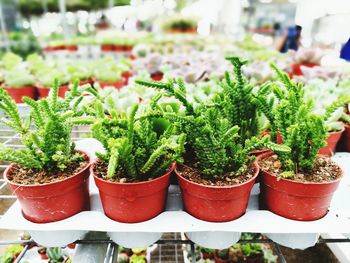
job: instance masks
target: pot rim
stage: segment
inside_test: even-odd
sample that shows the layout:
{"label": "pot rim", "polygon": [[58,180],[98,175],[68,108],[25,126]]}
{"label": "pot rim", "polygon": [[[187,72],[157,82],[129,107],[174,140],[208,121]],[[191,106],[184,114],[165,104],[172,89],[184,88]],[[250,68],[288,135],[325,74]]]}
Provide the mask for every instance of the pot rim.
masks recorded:
{"label": "pot rim", "polygon": [[42,184],[28,185],[15,183],[10,181],[7,177],[8,174],[15,164],[16,163],[12,163],[5,169],[4,174],[4,178],[5,180],[8,184],[20,187],[33,188],[47,186],[56,184],[67,181],[68,180],[74,177],[83,172],[89,168],[91,164],[91,155],[86,152],[81,150],[77,150],[77,152],[80,152],[85,155],[86,158],[88,162],[86,166],[85,166],[77,172],[71,176],[66,178],[62,180],[46,183]]}
{"label": "pot rim", "polygon": [[108,181],[98,177],[96,175],[94,172],[94,168],[95,164],[99,159],[96,159],[95,161],[91,163],[90,169],[90,173],[93,175],[94,179],[104,183],[115,185],[129,186],[132,185],[144,185],[148,183],[155,182],[156,182],[166,177],[172,173],[175,170],[176,166],[176,162],[174,162],[170,165],[170,169],[163,174],[163,175],[158,177],[151,180],[144,181],[138,182],[129,182],[123,183]]}
{"label": "pot rim", "polygon": [[[341,130],[336,131],[332,131],[328,132],[328,136],[332,134],[336,134],[343,133],[345,129],[346,124],[344,124]],[[339,121],[338,121],[338,123],[343,123]]]}
{"label": "pot rim", "polygon": [[242,183],[232,185],[222,186],[216,186],[200,184],[192,181],[184,177],[178,172],[176,168],[175,167],[175,172],[177,176],[188,183],[203,187],[213,189],[227,189],[239,187],[250,183],[252,181],[256,179],[259,173],[260,168],[256,160],[250,165],[253,166],[255,168],[255,172],[253,177]]}
{"label": "pot rim", "polygon": [[[296,184],[303,185],[328,185],[333,184],[338,182],[343,178],[344,174],[344,172],[342,168],[337,164],[338,167],[340,168],[341,172],[340,176],[336,179],[331,181],[325,182],[305,182],[297,181],[280,177],[279,177],[275,174],[268,171],[262,168],[259,164],[259,160],[265,159],[266,158],[274,154],[274,152],[270,152],[263,154],[258,157],[257,160],[258,165],[261,171],[264,173],[277,178],[279,182],[281,180]],[[322,156],[327,157],[326,155],[319,154],[316,156]]]}

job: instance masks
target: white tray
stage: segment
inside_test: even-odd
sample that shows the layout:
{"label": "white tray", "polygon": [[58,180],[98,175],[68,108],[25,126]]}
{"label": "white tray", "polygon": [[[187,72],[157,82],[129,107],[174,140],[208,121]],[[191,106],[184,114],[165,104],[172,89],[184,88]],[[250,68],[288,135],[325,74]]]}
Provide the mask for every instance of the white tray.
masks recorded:
{"label": "white tray", "polygon": [[[82,212],[70,218],[53,223],[39,224],[33,223],[25,219],[22,215],[18,201],[9,209],[0,221],[0,228],[22,230],[29,230],[34,238],[38,235],[42,236],[46,231],[47,237],[51,236],[52,231],[59,231],[64,236],[68,231],[71,235],[70,239],[78,239],[88,231],[102,231],[109,232],[110,237],[121,245],[127,239],[133,240],[139,245],[150,244],[156,241],[163,232],[186,232],[192,240],[200,244],[217,248],[223,248],[228,243],[232,244],[238,240],[241,232],[251,232],[264,233],[277,242],[288,246],[302,248],[312,245],[316,242],[319,233],[350,233],[350,153],[338,153],[332,158],[344,169],[345,175],[334,197],[328,214],[322,219],[309,222],[303,222],[286,219],[265,210],[259,210],[258,203],[259,185],[255,185],[252,191],[247,212],[240,218],[230,222],[220,223],[214,223],[198,220],[182,210],[182,204],[181,195],[177,186],[171,185],[169,189],[166,211],[154,218],[145,222],[130,224],[113,221],[104,215],[97,189],[91,177],[90,195],[91,201],[91,211]],[[97,151],[101,151],[102,147],[95,139],[84,139],[76,143],[78,148],[86,151],[93,155]],[[222,238],[222,244],[218,244],[218,238]],[[50,240],[51,244],[59,241]],[[64,238],[60,237],[63,243]],[[54,232],[57,237],[58,232]],[[303,244],[303,240],[308,244]],[[288,234],[296,234],[292,236]],[[297,245],[293,240],[297,241]]]}

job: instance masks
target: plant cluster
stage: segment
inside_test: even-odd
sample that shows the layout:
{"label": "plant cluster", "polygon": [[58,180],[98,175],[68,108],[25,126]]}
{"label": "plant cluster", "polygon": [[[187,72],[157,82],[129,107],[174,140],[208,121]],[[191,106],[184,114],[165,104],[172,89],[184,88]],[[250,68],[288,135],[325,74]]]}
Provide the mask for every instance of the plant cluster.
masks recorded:
{"label": "plant cluster", "polygon": [[[191,162],[198,164],[203,176],[207,178],[221,178],[227,176],[233,176],[246,170],[251,160],[247,157],[250,152],[259,148],[266,147],[276,151],[289,151],[288,147],[277,145],[268,141],[268,137],[261,139],[254,137],[247,139],[242,143],[241,138],[239,133],[240,127],[231,123],[225,116],[222,105],[217,105],[217,103],[202,103],[195,107],[187,98],[185,85],[182,79],[170,80],[164,83],[156,82],[150,82],[137,79],[136,83],[149,87],[164,90],[168,96],[174,97],[183,105],[184,112],[175,113],[169,108],[163,108],[156,104],[156,98],[151,105],[154,115],[158,115],[167,119],[176,126],[182,132],[186,134],[187,138],[187,152],[193,154]],[[158,100],[162,96],[158,95]],[[224,106],[228,104],[223,103]]]}
{"label": "plant cluster", "polygon": [[113,110],[106,117],[102,104],[97,101],[96,106],[96,113],[97,119],[92,128],[93,137],[100,141],[103,145],[106,151],[105,153],[98,153],[98,157],[108,163],[107,177],[111,178],[118,175],[131,181],[153,178],[160,176],[168,169],[173,162],[181,162],[184,149],[185,136],[182,132],[178,135],[171,124],[162,134],[157,134],[155,128],[157,120],[151,117],[141,118],[135,118],[139,105],[137,104],[132,108],[128,116],[122,113],[120,114]]}
{"label": "plant cluster", "polygon": [[290,177],[297,173],[304,172],[313,168],[318,153],[321,148],[326,145],[325,140],[327,136],[327,129],[326,125],[327,121],[338,108],[342,107],[350,101],[350,97],[341,97],[326,108],[324,115],[317,115],[314,111],[314,105],[312,100],[305,100],[304,93],[304,89],[302,84],[291,81],[287,74],[281,71],[273,65],[273,67],[276,72],[280,82],[266,85],[265,88],[270,88],[275,97],[256,98],[256,103],[261,111],[263,112],[269,121],[271,130],[271,138],[276,141],[277,139],[277,133],[279,133],[282,139],[284,145],[290,147],[291,152],[277,152],[278,156],[282,163],[284,171],[283,176]]}
{"label": "plant cluster", "polygon": [[90,120],[85,117],[83,121],[82,115],[85,113],[76,109],[83,98],[81,97],[72,102],[81,92],[78,88],[78,83],[75,84],[64,100],[58,98],[58,84],[55,80],[55,84],[48,97],[49,98],[36,101],[26,97],[23,99],[30,109],[30,115],[24,121],[21,117],[16,104],[4,89],[0,88],[0,108],[4,113],[6,117],[2,118],[1,122],[21,135],[21,139],[25,148],[16,150],[8,148],[2,146],[0,150],[0,159],[13,162],[22,166],[32,169],[40,169],[51,170],[55,169],[64,170],[70,163],[83,159],[82,155],[75,151],[75,145],[71,140],[71,130],[73,125],[86,123]]}
{"label": "plant cluster", "polygon": [[215,103],[220,104],[220,109],[224,117],[229,120],[229,121],[232,126],[236,125],[240,128],[239,133],[242,144],[245,140],[257,135],[259,132],[259,124],[257,108],[255,102],[257,98],[263,97],[265,98],[268,93],[268,89],[258,89],[258,91],[253,91],[254,88],[243,75],[242,71],[242,67],[247,61],[242,61],[237,57],[229,57],[228,60],[232,63],[233,67],[234,78],[232,78],[228,72],[226,72],[223,80],[219,82],[222,89],[218,94],[214,101]]}

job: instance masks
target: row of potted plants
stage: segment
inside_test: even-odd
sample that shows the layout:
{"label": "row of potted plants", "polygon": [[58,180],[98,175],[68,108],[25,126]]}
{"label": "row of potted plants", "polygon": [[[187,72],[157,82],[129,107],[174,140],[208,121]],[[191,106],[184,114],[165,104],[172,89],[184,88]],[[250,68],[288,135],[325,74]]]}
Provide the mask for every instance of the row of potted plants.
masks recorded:
{"label": "row of potted plants", "polygon": [[[1,148],[0,159],[13,162],[5,172],[5,178],[18,197],[25,217],[33,222],[42,223],[60,220],[89,209],[88,186],[89,168],[99,190],[105,214],[113,220],[130,223],[143,221],[153,218],[164,210],[171,173],[175,172],[181,189],[186,212],[199,219],[215,222],[231,221],[243,215],[246,210],[251,190],[259,174],[261,178],[261,206],[283,217],[298,220],[317,220],[327,213],[332,196],[340,181],[343,173],[339,166],[327,157],[318,155],[320,149],[324,146],[327,135],[326,122],[332,112],[350,101],[348,97],[342,98],[330,105],[323,116],[314,114],[312,100],[305,101],[303,86],[290,80],[287,74],[274,68],[280,80],[262,85],[258,88],[252,86],[242,74],[243,61],[233,56],[230,60],[234,68],[233,73],[226,72],[224,80],[220,82],[222,89],[209,101],[193,103],[187,99],[186,84],[181,79],[158,82],[138,80],[138,84],[164,91],[156,94],[150,102],[134,106],[127,115],[112,108],[107,111],[98,98],[91,109],[79,106],[82,100],[82,92],[97,93],[90,87],[78,88],[77,84],[69,91],[64,99],[59,99],[57,80],[49,97],[38,101],[27,98],[23,100],[31,109],[30,117],[23,121],[14,102],[4,90],[0,89],[0,107],[7,117],[4,123],[21,134],[25,148],[20,150]],[[92,124],[92,135],[103,144],[105,151],[97,154],[98,159],[92,165],[87,154],[75,151],[70,135],[71,127],[81,124]],[[258,127],[258,114],[264,114],[270,123],[269,136],[261,136]],[[160,103],[163,93],[176,99],[178,103]],[[256,159],[251,153],[256,150],[265,150]],[[34,130],[29,129],[33,123]]]}
{"label": "row of potted plants", "polygon": [[59,96],[63,97],[71,85],[76,79],[80,79],[82,84],[92,84],[96,82],[102,87],[110,86],[119,89],[128,83],[131,73],[131,65],[129,61],[125,59],[118,62],[107,58],[92,62],[85,61],[80,64],[69,62],[53,62],[45,61],[40,55],[33,54],[28,57],[25,63],[18,57],[13,54],[6,54],[2,61],[8,65],[13,65],[4,69],[3,86],[16,101],[18,103],[22,103],[22,97],[26,96],[34,99],[38,96],[44,98],[48,96],[53,79],[59,79]]}

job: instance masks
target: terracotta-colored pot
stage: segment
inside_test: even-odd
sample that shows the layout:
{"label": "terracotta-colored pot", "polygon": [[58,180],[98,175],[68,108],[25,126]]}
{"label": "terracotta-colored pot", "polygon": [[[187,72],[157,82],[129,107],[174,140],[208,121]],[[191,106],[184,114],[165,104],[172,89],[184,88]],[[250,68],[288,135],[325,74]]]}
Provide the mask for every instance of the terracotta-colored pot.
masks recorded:
{"label": "terracotta-colored pot", "polygon": [[[44,98],[48,97],[50,90],[50,88],[43,87],[38,86],[37,89],[38,93],[40,98]],[[65,94],[68,90],[68,84],[67,84],[59,87],[58,96],[64,98]]]}
{"label": "terracotta-colored pot", "polygon": [[[333,195],[337,188],[342,177],[339,178],[331,182],[318,183],[308,182],[300,182],[281,178],[266,171],[261,168],[261,174],[262,176],[260,185],[261,189],[261,205],[266,209],[276,214],[289,219],[304,221],[310,221],[319,219],[326,215]],[[259,161],[265,159],[273,153],[268,153],[259,157]]]}
{"label": "terracotta-colored pot", "polygon": [[[45,223],[57,221],[70,217],[82,211],[90,210],[89,187],[89,172],[90,162],[81,170],[81,171],[70,177],[63,180],[50,183],[34,185],[25,185],[14,183],[8,178],[11,175],[14,164],[12,164],[5,170],[4,177],[7,182],[16,195],[20,203],[24,217],[29,220],[35,223]],[[89,161],[91,160],[86,153],[82,152]]]}
{"label": "terracotta-colored pot", "polygon": [[71,243],[66,246],[71,249],[75,249],[76,248],[76,244],[75,243]]}
{"label": "terracotta-colored pot", "polygon": [[350,152],[350,127],[349,125],[345,125],[344,127],[344,131],[342,135],[341,139],[339,143],[340,149],[341,151]]}
{"label": "terracotta-colored pot", "polygon": [[106,52],[110,52],[114,51],[114,45],[110,44],[102,44],[101,47],[101,51]]}
{"label": "terracotta-colored pot", "polygon": [[245,182],[240,184],[227,186],[212,186],[195,183],[181,176],[179,172],[175,170],[181,190],[184,204],[185,211],[199,219],[212,222],[224,222],[233,220],[238,218],[245,213],[250,195],[250,193],[260,169],[255,161],[253,165],[255,172],[252,178]]}
{"label": "terracotta-colored pot", "polygon": [[304,63],[300,64],[293,64],[292,67],[292,74],[295,75],[299,76],[303,75],[303,73],[301,69],[301,66],[310,67],[318,66],[317,64],[311,63]]}
{"label": "terracotta-colored pot", "polygon": [[124,85],[128,85],[129,80],[130,76],[131,78],[133,74],[132,73],[128,71],[129,72],[123,72],[122,75],[124,81]]}
{"label": "terracotta-colored pot", "polygon": [[38,255],[39,254],[41,259],[44,260],[48,260],[48,255],[45,253],[39,253],[38,251]]}
{"label": "terracotta-colored pot", "polygon": [[121,45],[117,44],[119,45],[114,45],[114,49],[112,49],[116,52],[123,52],[124,50],[124,45]]}
{"label": "terracotta-colored pot", "polygon": [[78,50],[78,46],[76,45],[72,45],[74,44],[70,45],[65,45],[65,49],[69,51],[73,52]]}
{"label": "terracotta-colored pot", "polygon": [[204,259],[214,259],[214,251],[213,253],[201,252],[203,260]]}
{"label": "terracotta-colored pot", "polygon": [[214,262],[217,263],[229,263],[229,259],[222,259],[215,254],[214,257]]}
{"label": "terracotta-colored pot", "polygon": [[36,99],[36,88],[33,86],[25,86],[23,87],[18,88],[4,87],[4,88],[8,93],[15,101],[17,103],[23,103],[22,98],[26,96],[27,97],[34,99]]}
{"label": "terracotta-colored pot", "polygon": [[106,87],[113,87],[117,89],[121,89],[124,85],[124,81],[125,80],[121,79],[117,82],[104,82],[98,81],[100,85],[100,86],[102,89]]}
{"label": "terracotta-colored pot", "polygon": [[160,73],[155,73],[151,74],[151,78],[155,81],[161,81],[163,78],[163,73],[159,72]]}
{"label": "terracotta-colored pot", "polygon": [[326,139],[327,145],[319,150],[319,154],[330,156],[331,156],[335,153],[337,144],[341,137],[345,129],[344,127],[342,130],[334,132],[329,133],[328,137]]}
{"label": "terracotta-colored pot", "polygon": [[135,223],[145,221],[155,217],[164,211],[165,207],[168,189],[170,182],[170,175],[175,167],[174,163],[169,170],[162,176],[152,180],[148,181],[132,183],[120,183],[107,181],[98,177],[94,174],[94,164],[92,164],[90,170],[94,177],[95,182],[99,190],[103,208],[106,215],[107,216],[115,221],[129,223]]}

